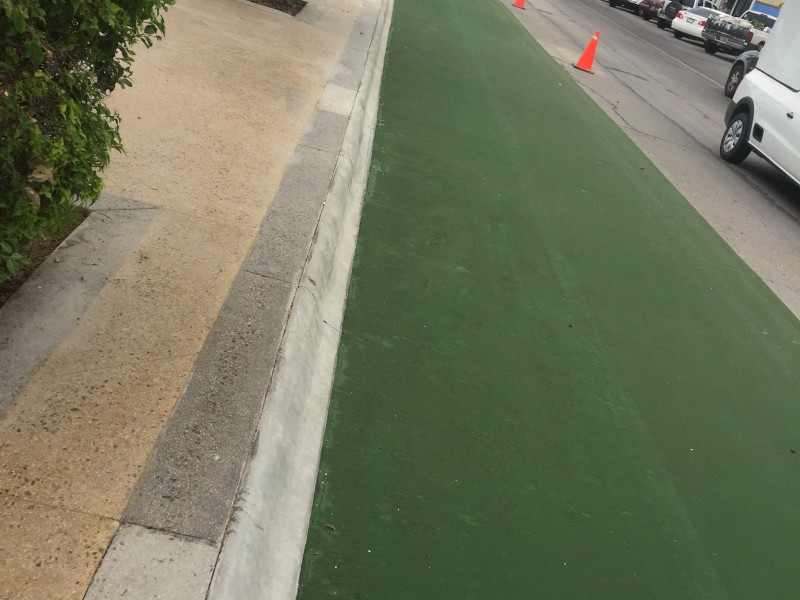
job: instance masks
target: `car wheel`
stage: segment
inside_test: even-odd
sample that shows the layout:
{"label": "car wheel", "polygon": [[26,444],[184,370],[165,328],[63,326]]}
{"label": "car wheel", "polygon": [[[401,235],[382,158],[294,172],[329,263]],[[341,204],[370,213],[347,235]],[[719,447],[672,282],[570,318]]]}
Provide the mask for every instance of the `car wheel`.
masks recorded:
{"label": "car wheel", "polygon": [[660,29],[666,29],[667,25],[667,22],[663,19],[659,18],[657,21],[657,27]]}
{"label": "car wheel", "polygon": [[639,9],[639,13],[642,18],[646,21],[649,21],[651,17],[650,16],[649,14],[641,9]]}
{"label": "car wheel", "polygon": [[750,117],[747,112],[739,112],[732,117],[727,127],[720,143],[720,155],[722,159],[733,164],[738,164],[745,160],[752,150],[749,144],[749,135]]}
{"label": "car wheel", "polygon": [[739,85],[745,74],[743,65],[735,65],[731,70],[725,84],[725,88],[724,92],[726,97],[731,98],[733,97]]}
{"label": "car wheel", "polygon": [[612,7],[612,8],[617,6],[617,0],[609,0],[609,6]]}
{"label": "car wheel", "polygon": [[675,31],[674,29],[673,33],[675,38],[679,40],[683,38],[684,36],[684,34],[678,31]]}
{"label": "car wheel", "polygon": [[706,52],[710,54],[714,54],[718,51],[719,47],[714,43],[708,40],[704,40],[704,48]]}

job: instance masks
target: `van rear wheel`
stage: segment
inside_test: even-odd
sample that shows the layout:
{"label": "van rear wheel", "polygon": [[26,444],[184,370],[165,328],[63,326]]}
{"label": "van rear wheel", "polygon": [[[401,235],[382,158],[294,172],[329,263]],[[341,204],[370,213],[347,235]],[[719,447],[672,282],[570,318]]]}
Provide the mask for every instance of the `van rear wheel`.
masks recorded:
{"label": "van rear wheel", "polygon": [[751,152],[751,148],[749,144],[750,116],[747,112],[738,112],[730,120],[720,143],[720,155],[722,159],[733,164],[738,164],[745,160]]}

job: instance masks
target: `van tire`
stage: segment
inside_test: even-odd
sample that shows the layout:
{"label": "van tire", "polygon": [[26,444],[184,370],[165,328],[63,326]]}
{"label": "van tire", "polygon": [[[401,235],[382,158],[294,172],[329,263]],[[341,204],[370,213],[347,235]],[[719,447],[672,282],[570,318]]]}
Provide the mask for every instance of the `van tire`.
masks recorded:
{"label": "van tire", "polygon": [[668,20],[670,21],[674,19],[679,11],[685,10],[683,5],[681,1],[675,0],[671,1],[667,0],[663,7],[663,13]]}
{"label": "van tire", "polygon": [[715,54],[719,49],[718,45],[708,40],[704,40],[704,48],[707,53],[711,54]]}
{"label": "van tire", "polygon": [[751,150],[749,143],[750,127],[751,119],[749,113],[743,110],[733,115],[728,124],[720,142],[720,155],[723,160],[733,164],[738,164],[745,160],[749,155]]}

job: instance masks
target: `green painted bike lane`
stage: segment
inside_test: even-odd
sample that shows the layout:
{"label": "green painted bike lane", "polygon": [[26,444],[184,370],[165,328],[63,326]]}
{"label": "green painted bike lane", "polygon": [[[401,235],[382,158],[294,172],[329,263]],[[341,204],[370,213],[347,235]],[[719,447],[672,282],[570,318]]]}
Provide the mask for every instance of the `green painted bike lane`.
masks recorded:
{"label": "green painted bike lane", "polygon": [[361,226],[298,598],[391,599],[787,599],[800,597],[800,324],[626,137],[529,36],[503,5],[493,0],[396,0],[369,186]]}

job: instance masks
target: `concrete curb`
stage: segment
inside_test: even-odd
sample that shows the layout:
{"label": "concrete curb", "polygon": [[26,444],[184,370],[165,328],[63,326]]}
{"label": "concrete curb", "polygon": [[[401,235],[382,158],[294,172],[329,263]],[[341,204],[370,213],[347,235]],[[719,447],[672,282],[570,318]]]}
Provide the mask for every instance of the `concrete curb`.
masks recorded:
{"label": "concrete curb", "polygon": [[[190,378],[132,496],[120,526],[85,598],[153,598],[198,600],[210,593],[212,598],[294,597],[309,519],[346,294],[370,160],[384,54],[391,14],[391,0],[366,0],[254,242],[196,362]],[[233,505],[243,481],[241,496],[234,512]]]}
{"label": "concrete curb", "polygon": [[[258,431],[258,439],[212,581],[209,596],[211,600],[258,598],[289,600],[295,597],[309,523],[347,290],[370,163],[383,66],[393,5],[393,0],[369,0],[367,6],[379,7],[377,23],[369,48],[366,64],[347,128],[329,193],[316,230],[315,240],[301,276]],[[329,83],[330,94],[324,94],[323,99],[337,95],[337,82],[349,71],[346,63]]]}

